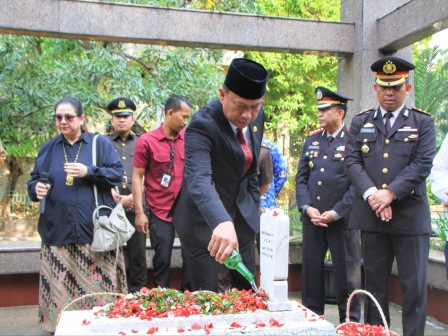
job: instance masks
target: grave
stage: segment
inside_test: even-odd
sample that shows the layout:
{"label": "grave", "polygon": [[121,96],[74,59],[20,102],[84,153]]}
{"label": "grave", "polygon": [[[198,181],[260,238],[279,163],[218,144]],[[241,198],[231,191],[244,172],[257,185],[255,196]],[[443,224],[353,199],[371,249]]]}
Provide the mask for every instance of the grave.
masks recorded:
{"label": "grave", "polygon": [[55,335],[102,335],[133,334],[140,335],[152,332],[156,335],[171,335],[175,334],[190,335],[292,335],[335,335],[335,327],[330,323],[296,302],[288,300],[288,282],[289,217],[284,214],[282,210],[272,209],[262,214],[260,236],[261,243],[260,260],[260,284],[269,296],[268,310],[260,310],[238,314],[216,315],[191,315],[187,317],[177,317],[155,318],[149,321],[136,318],[118,318],[96,317],[93,312],[99,309],[79,311],[63,311]]}

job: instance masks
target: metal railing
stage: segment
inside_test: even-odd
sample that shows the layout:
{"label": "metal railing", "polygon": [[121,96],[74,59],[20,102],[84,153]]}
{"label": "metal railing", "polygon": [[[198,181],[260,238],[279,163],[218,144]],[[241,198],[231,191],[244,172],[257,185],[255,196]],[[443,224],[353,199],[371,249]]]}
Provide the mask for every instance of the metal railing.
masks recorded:
{"label": "metal railing", "polygon": [[39,212],[39,203],[31,201],[27,193],[25,192],[9,191],[5,191],[8,195],[10,200],[4,209],[0,203],[0,218],[30,218],[37,217]]}

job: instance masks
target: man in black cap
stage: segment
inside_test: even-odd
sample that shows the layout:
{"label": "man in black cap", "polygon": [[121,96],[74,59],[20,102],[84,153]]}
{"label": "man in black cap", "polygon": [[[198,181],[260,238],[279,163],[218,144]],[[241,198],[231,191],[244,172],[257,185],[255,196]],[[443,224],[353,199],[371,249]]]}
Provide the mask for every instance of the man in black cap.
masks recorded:
{"label": "man in black cap", "polygon": [[[206,289],[218,292],[218,263],[223,263],[235,248],[239,251],[246,266],[255,274],[255,236],[259,229],[258,207],[260,199],[257,176],[257,163],[263,132],[264,113],[262,107],[263,98],[265,93],[268,74],[263,66],[251,60],[239,58],[232,61],[225,79],[223,87],[219,89],[219,99],[208,104],[196,113],[186,131],[185,140],[185,159],[184,178],[181,191],[174,206],[173,222],[179,235],[184,255],[184,261],[188,274],[188,282],[191,286],[190,290]],[[236,272],[232,271],[232,287],[243,288],[250,288],[250,284]]]}
{"label": "man in black cap", "polygon": [[[325,298],[324,261],[327,250],[330,249],[334,269],[336,300],[338,305],[340,322],[345,322],[348,297],[353,290],[361,287],[360,249],[359,244],[359,231],[347,229],[354,193],[354,189],[344,171],[344,160],[346,153],[347,129],[343,121],[347,110],[347,101],[352,99],[341,95],[323,87],[317,87],[315,91],[318,101],[318,120],[321,128],[311,132],[305,142],[303,147],[296,178],[296,199],[299,210],[302,212],[301,219],[303,223],[302,264],[302,304],[320,315],[324,315]],[[350,320],[358,322],[360,318],[360,307],[359,300],[355,300],[351,305],[350,314]]]}
{"label": "man in black cap", "polygon": [[[424,335],[426,315],[426,293],[427,261],[429,250],[429,236],[431,232],[430,215],[426,190],[426,179],[429,174],[435,154],[435,134],[434,121],[428,113],[404,105],[405,96],[410,92],[409,71],[414,69],[414,65],[400,58],[394,57],[384,57],[374,63],[370,68],[377,74],[374,87],[379,103],[379,108],[360,112],[353,118],[350,129],[345,162],[347,173],[356,189],[349,226],[361,229],[361,244],[364,261],[365,279],[365,288],[374,295],[381,305],[389,324],[388,284],[394,258],[396,259],[403,296],[403,335]],[[377,309],[371,300],[367,300],[365,315],[366,322],[370,324],[382,324],[382,320]]]}
{"label": "man in black cap", "polygon": [[[134,201],[132,193],[132,186],[133,164],[134,150],[138,136],[132,133],[131,129],[135,121],[133,114],[136,110],[136,104],[128,98],[120,97],[111,101],[107,107],[112,116],[110,121],[113,128],[113,133],[109,134],[108,137],[122,161],[125,168],[124,176],[122,183],[119,187],[120,199],[126,211],[126,215],[131,224],[135,226],[135,220]],[[137,291],[146,286],[147,278],[146,251],[146,235],[136,230],[132,237],[127,241],[128,261],[127,265],[128,270],[129,288],[131,292]],[[119,200],[114,188],[112,193],[116,202]]]}

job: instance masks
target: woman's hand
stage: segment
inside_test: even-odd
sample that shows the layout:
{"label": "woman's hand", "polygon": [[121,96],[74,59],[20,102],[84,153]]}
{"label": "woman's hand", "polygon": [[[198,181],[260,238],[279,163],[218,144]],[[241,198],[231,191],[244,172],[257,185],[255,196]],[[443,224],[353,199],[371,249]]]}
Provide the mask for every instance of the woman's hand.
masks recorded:
{"label": "woman's hand", "polygon": [[35,187],[35,191],[38,199],[41,200],[47,195],[48,191],[50,188],[50,184],[46,184],[38,181]]}
{"label": "woman's hand", "polygon": [[69,175],[73,177],[82,178],[86,176],[88,171],[86,166],[84,164],[80,163],[65,163],[64,166],[64,171]]}

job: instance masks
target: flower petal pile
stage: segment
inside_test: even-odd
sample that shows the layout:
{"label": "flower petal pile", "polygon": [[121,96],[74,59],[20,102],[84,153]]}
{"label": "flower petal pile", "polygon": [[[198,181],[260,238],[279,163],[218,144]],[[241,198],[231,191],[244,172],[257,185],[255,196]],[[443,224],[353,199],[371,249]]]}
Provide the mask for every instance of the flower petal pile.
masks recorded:
{"label": "flower petal pile", "polygon": [[126,317],[137,317],[144,320],[152,320],[152,318],[161,318],[171,316],[182,316],[186,317],[199,314],[208,315],[235,314],[248,311],[266,310],[268,297],[262,289],[257,293],[253,293],[252,290],[240,290],[234,289],[226,291],[223,295],[208,291],[198,291],[193,293],[188,291],[183,292],[173,289],[159,287],[151,289],[143,288],[140,291],[130,294],[118,299],[113,303],[96,312],[96,316],[104,315],[110,318]]}
{"label": "flower petal pile", "polygon": [[350,335],[359,336],[398,336],[395,332],[389,331],[391,334],[387,333],[385,328],[381,325],[373,325],[351,322],[349,323],[345,323],[337,327],[336,331],[338,335],[342,335],[346,336]]}

